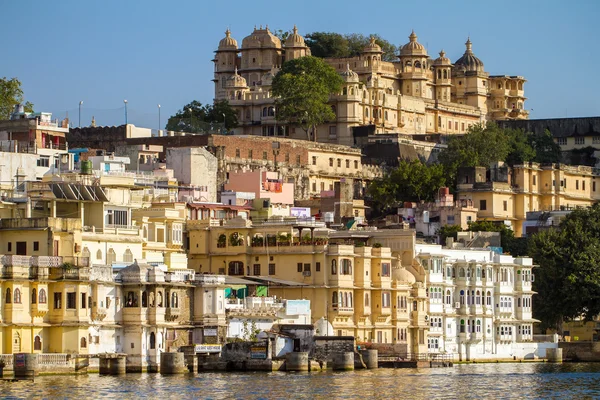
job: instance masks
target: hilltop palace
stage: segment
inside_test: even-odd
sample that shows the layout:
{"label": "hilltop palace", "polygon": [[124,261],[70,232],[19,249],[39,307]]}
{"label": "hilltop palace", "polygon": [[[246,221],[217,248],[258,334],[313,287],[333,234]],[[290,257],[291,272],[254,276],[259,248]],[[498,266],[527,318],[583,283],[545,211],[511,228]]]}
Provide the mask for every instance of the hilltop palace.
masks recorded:
{"label": "hilltop palace", "polygon": [[[398,133],[412,135],[443,135],[464,133],[472,124],[493,120],[527,119],[528,112],[524,107],[525,100],[523,86],[526,81],[522,76],[491,75],[485,71],[483,62],[473,53],[471,40],[467,40],[465,53],[453,64],[442,49],[438,58],[432,60],[414,32],[409,35],[409,42],[401,47],[397,62],[382,61],[383,52],[373,37],[359,56],[347,58],[328,58],[324,60],[341,74],[345,82],[341,92],[331,95],[330,103],[338,119],[318,127],[316,141],[349,145],[354,145],[354,128],[368,126],[376,133]],[[215,52],[214,63],[215,100],[227,99],[237,111],[240,125],[234,133],[248,135],[277,136],[306,139],[305,131],[277,122],[271,88],[272,80],[283,62],[312,54],[295,27],[283,44],[269,29],[260,27],[243,39],[241,49],[228,29]]]}

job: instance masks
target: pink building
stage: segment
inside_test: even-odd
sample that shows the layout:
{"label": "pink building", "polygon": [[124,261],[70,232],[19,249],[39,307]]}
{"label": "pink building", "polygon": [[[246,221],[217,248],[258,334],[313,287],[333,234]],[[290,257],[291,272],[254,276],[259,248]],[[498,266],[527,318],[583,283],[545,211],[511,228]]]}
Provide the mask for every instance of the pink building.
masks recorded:
{"label": "pink building", "polygon": [[255,194],[255,199],[269,199],[272,204],[279,204],[294,205],[294,183],[284,183],[277,172],[263,171],[258,171],[236,172],[229,172],[229,179],[224,188],[236,192],[247,192]]}

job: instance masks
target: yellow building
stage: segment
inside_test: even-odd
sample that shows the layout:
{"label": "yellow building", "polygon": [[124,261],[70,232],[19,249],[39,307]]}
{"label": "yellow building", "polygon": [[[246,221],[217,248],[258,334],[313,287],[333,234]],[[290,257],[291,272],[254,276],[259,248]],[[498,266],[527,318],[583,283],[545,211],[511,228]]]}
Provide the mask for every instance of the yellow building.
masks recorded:
{"label": "yellow building", "polygon": [[210,226],[209,221],[188,221],[187,226],[189,241],[189,266],[198,273],[215,273],[233,276],[251,276],[262,281],[269,289],[269,294],[288,299],[307,299],[311,301],[311,311],[313,322],[323,318],[332,324],[335,334],[355,336],[359,340],[387,343],[405,343],[410,352],[420,352],[426,350],[426,333],[428,326],[425,317],[427,298],[422,267],[413,261],[414,231],[392,231],[383,233],[343,236],[328,235],[322,224],[304,222],[284,224],[270,223],[256,224],[239,218],[227,221],[223,226]]}
{"label": "yellow building", "polygon": [[[378,133],[431,134],[450,134],[465,133],[472,124],[493,120],[522,119],[529,117],[525,109],[524,84],[526,80],[521,76],[491,76],[485,71],[483,62],[475,56],[470,39],[465,43],[466,51],[453,64],[442,49],[437,59],[431,59],[423,45],[418,42],[416,33],[412,32],[407,43],[401,47],[398,61],[390,62],[382,60],[383,51],[373,38],[358,56],[347,58],[326,58],[325,61],[340,73],[345,82],[341,91],[331,95],[330,102],[337,116],[336,121],[318,126],[315,141],[354,145],[353,127],[373,125]],[[240,48],[228,29],[215,52],[214,63],[215,100],[227,100],[238,111],[240,127],[235,130],[239,134],[288,137],[307,140],[304,130],[277,122],[271,87],[272,81],[283,62],[311,54],[296,26],[283,44],[269,29],[260,27],[244,38]]]}
{"label": "yellow building", "polygon": [[474,206],[478,208],[477,218],[493,221],[502,221],[509,222],[515,232],[515,236],[520,237],[523,233],[523,224],[526,219],[526,213],[532,211],[568,210],[573,208],[590,206],[600,200],[600,187],[597,188],[597,182],[600,176],[595,168],[584,166],[573,166],[558,164],[547,164],[527,163],[510,168],[499,164],[491,168],[479,167],[468,167],[459,169],[458,182],[458,197],[462,200],[471,200]]}

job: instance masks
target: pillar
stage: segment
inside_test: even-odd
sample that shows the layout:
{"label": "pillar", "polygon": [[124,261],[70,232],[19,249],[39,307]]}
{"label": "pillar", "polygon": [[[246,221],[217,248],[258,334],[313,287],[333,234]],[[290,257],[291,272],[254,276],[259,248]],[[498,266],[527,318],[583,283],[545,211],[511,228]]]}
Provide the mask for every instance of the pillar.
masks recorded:
{"label": "pillar", "polygon": [[184,361],[184,353],[178,352],[165,352],[161,353],[160,362],[160,374],[177,374],[186,372]]}
{"label": "pillar", "polygon": [[368,369],[374,369],[378,368],[378,350],[368,349],[366,350],[360,350],[360,353],[362,357],[364,363]]}
{"label": "pillar", "polygon": [[339,353],[333,353],[333,370],[354,370],[354,352],[341,352]]}
{"label": "pillar", "polygon": [[111,356],[105,357],[99,357],[99,375],[121,375],[126,373],[126,355],[118,356]]}
{"label": "pillar", "polygon": [[561,348],[549,348],[546,351],[547,362],[561,363],[563,360],[563,349]]}
{"label": "pillar", "polygon": [[292,352],[286,354],[286,371],[309,371],[309,357],[307,352]]}

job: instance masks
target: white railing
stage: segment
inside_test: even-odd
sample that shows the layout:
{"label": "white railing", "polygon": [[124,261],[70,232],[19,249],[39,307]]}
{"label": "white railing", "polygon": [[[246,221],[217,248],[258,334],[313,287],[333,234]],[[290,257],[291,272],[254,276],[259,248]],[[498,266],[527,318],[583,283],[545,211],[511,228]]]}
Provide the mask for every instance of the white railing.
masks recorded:
{"label": "white railing", "polygon": [[11,354],[3,354],[1,355],[0,356],[0,362],[4,364],[4,368],[8,368],[8,369],[12,368],[13,364],[13,355]]}
{"label": "white railing", "polygon": [[38,365],[69,365],[69,354],[38,354]]}

